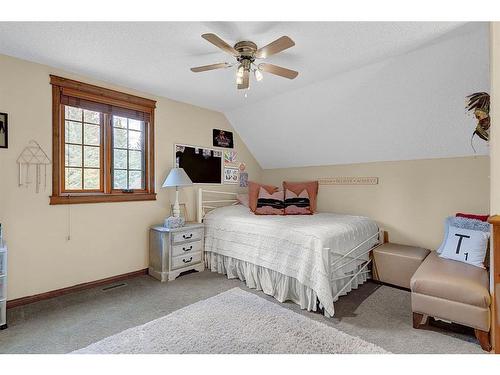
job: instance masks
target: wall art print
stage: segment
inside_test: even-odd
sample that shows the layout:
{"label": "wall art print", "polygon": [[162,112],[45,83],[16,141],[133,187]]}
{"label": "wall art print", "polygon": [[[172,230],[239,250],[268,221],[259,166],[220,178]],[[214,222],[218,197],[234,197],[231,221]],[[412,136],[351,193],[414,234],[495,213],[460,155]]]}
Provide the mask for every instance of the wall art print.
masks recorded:
{"label": "wall art print", "polygon": [[219,129],[213,129],[213,146],[218,147],[229,148],[233,148],[234,146],[233,137],[233,133],[231,132]]}
{"label": "wall art print", "polygon": [[8,148],[8,114],[6,113],[0,113],[0,148]]}
{"label": "wall art print", "polygon": [[478,92],[467,96],[466,111],[473,112],[477,121],[477,125],[471,137],[471,146],[475,153],[475,149],[473,143],[473,139],[476,135],[484,141],[489,142],[490,124],[490,118],[489,114],[490,108],[490,97],[488,93],[484,92]]}
{"label": "wall art print", "polygon": [[229,167],[225,167],[224,170],[224,180],[223,180],[225,184],[239,184],[239,169],[237,168]]}

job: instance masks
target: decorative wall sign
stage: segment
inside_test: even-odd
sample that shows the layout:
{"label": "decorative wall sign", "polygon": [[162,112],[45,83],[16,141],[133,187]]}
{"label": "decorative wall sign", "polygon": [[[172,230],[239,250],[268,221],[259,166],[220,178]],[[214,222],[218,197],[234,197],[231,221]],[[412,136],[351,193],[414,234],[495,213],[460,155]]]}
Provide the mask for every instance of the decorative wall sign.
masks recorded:
{"label": "decorative wall sign", "polygon": [[480,138],[487,142],[489,141],[490,133],[490,124],[491,122],[489,114],[490,110],[490,97],[488,93],[484,92],[479,92],[470,95],[466,98],[468,101],[466,105],[466,110],[474,113],[474,115],[477,121],[477,125],[475,130],[472,135],[471,140],[471,145],[475,153],[475,150],[473,143],[473,139],[476,135]]}
{"label": "decorative wall sign", "polygon": [[213,129],[213,146],[227,148],[232,148],[234,147],[233,138],[233,133],[228,131],[217,129]]}
{"label": "decorative wall sign", "polygon": [[237,158],[237,152],[235,151],[229,150],[225,150],[224,153],[224,163],[227,164],[231,163],[235,163]]}
{"label": "decorative wall sign", "polygon": [[8,148],[8,114],[6,113],[0,113],[0,148]]}
{"label": "decorative wall sign", "polygon": [[240,173],[239,177],[240,179],[239,183],[240,187],[248,187],[248,173],[246,172],[240,172]]}
{"label": "decorative wall sign", "polygon": [[239,182],[239,169],[237,168],[229,167],[225,167],[224,170],[224,183],[229,184],[238,184]]}
{"label": "decorative wall sign", "polygon": [[323,178],[317,179],[320,185],[378,185],[378,177],[354,177],[340,176],[342,177]]}
{"label": "decorative wall sign", "polygon": [[[23,150],[17,159],[18,167],[18,183],[20,187],[23,186],[27,187],[31,184],[35,184],[36,192],[39,193],[41,186],[45,190],[47,186],[47,166],[51,164],[51,161],[45,152],[37,142],[31,139],[29,143]],[[32,169],[34,169],[34,176],[32,176]]]}

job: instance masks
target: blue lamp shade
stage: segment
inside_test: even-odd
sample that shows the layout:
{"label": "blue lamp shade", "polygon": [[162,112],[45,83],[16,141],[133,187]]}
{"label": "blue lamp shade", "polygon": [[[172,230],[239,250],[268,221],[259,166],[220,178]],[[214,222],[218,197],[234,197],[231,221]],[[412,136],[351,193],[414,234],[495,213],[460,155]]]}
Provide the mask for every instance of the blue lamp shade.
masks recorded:
{"label": "blue lamp shade", "polygon": [[170,172],[164,182],[162,186],[163,187],[172,187],[189,186],[193,184],[192,180],[189,177],[186,173],[183,168],[172,168]]}

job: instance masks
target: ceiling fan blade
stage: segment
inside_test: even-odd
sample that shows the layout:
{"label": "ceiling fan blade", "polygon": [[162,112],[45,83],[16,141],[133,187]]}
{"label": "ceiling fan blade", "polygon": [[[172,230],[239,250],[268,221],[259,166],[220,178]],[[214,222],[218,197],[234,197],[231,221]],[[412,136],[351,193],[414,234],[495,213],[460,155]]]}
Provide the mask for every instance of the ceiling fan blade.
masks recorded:
{"label": "ceiling fan blade", "polygon": [[220,69],[230,67],[231,65],[227,63],[218,63],[216,64],[212,64],[203,66],[195,67],[191,68],[191,71],[194,72],[202,72],[216,69]]}
{"label": "ceiling fan blade", "polygon": [[255,56],[257,58],[266,58],[277,53],[294,46],[295,44],[291,38],[287,36],[282,36],[282,37],[257,50]]}
{"label": "ceiling fan blade", "polygon": [[271,64],[263,63],[262,63],[258,66],[260,70],[273,74],[280,76],[285,78],[292,79],[296,78],[298,76],[298,72],[293,70],[288,69],[286,68]]}
{"label": "ceiling fan blade", "polygon": [[228,53],[236,57],[237,57],[239,56],[239,52],[228,44],[223,40],[216,35],[211,33],[206,33],[208,34],[203,34],[202,37],[203,38],[219,48]]}
{"label": "ceiling fan blade", "polygon": [[249,87],[249,70],[244,69],[242,83],[237,85],[237,88],[240,89],[248,89]]}

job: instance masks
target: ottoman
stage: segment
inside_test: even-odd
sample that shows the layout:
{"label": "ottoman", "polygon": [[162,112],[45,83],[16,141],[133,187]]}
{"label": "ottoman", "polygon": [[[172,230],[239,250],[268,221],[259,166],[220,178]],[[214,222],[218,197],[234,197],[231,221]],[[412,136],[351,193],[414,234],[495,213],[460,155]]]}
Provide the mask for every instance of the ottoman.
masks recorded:
{"label": "ottoman", "polygon": [[430,252],[429,250],[423,248],[403,245],[392,243],[386,243],[373,250],[373,279],[385,283],[409,289],[410,287],[410,281],[413,275]]}
{"label": "ottoman", "polygon": [[474,328],[475,334],[482,348],[488,352],[491,348],[489,335],[490,327],[490,309],[491,299],[489,291],[489,276],[487,270],[457,261],[441,258],[433,251],[425,260],[413,276],[411,282],[411,299],[413,315],[413,328],[417,328],[422,324],[424,316],[429,316],[442,319]]}

